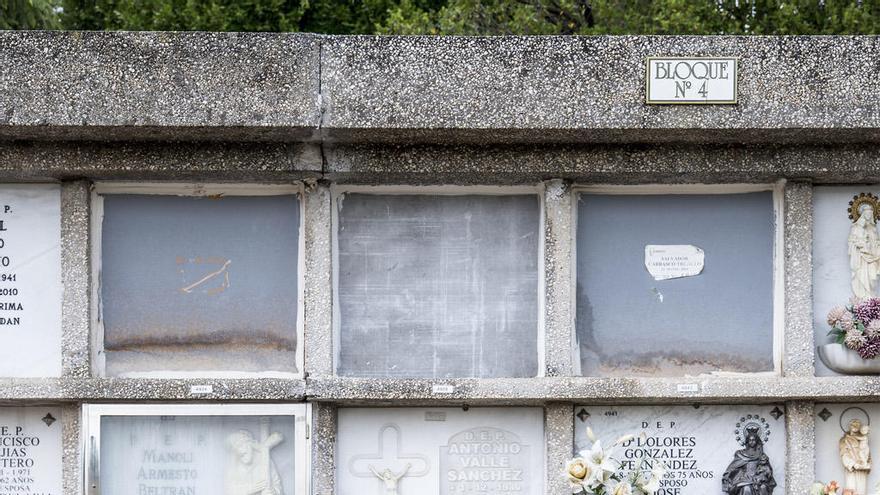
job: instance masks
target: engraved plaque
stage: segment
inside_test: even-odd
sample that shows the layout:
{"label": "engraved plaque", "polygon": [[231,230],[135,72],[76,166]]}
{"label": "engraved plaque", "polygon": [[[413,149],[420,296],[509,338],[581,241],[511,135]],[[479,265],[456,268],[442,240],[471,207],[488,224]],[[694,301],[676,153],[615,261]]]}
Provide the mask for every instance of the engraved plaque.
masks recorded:
{"label": "engraved plaque", "polygon": [[0,376],[19,377],[55,377],[61,375],[61,300],[62,292],[60,260],[60,187],[56,185],[8,184],[0,186]]}
{"label": "engraved plaque", "polygon": [[62,431],[61,410],[57,408],[23,407],[2,407],[0,411],[0,495],[62,495]]}
{"label": "engraved plaque", "polygon": [[543,411],[539,408],[471,408],[465,411],[459,408],[375,408],[340,408],[337,450],[337,486],[339,495],[385,495],[389,493],[431,495],[482,493],[522,495],[543,495],[545,461],[543,443]]}

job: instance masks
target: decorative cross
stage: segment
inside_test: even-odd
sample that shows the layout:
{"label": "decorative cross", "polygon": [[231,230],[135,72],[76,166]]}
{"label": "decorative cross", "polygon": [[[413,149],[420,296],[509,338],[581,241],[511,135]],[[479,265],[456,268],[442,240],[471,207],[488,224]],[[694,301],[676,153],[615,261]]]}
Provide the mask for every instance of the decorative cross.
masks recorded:
{"label": "decorative cross", "polygon": [[374,470],[381,472],[388,469],[396,475],[403,473],[407,477],[421,477],[427,475],[430,470],[430,461],[425,455],[402,452],[402,435],[400,427],[395,424],[386,424],[379,429],[378,436],[377,452],[370,454],[361,454],[353,456],[348,465],[349,471],[356,477],[377,479],[378,494],[382,494],[385,484],[375,475]]}

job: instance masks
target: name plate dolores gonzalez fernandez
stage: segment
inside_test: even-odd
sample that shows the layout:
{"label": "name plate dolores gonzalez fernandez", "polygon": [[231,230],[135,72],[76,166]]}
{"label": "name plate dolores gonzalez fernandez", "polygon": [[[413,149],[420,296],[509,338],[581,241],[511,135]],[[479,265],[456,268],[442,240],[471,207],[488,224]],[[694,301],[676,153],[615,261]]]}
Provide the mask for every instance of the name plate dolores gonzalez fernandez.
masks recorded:
{"label": "name plate dolores gonzalez fernandez", "polygon": [[731,57],[726,58],[692,57],[671,58],[649,57],[647,61],[646,104],[737,104],[737,81],[738,59]]}

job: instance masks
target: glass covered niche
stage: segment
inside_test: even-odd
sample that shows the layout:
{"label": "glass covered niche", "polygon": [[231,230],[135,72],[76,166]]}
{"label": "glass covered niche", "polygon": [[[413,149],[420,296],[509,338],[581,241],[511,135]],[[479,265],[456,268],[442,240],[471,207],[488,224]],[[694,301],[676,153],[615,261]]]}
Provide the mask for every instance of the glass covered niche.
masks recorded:
{"label": "glass covered niche", "polygon": [[687,375],[714,372],[774,372],[774,249],[775,227],[774,192],[770,190],[727,194],[632,194],[603,193],[586,190],[577,195],[577,251],[576,327],[582,375],[595,376]]}
{"label": "glass covered niche", "polygon": [[250,405],[84,405],[87,438],[91,439],[88,446],[87,486],[97,488],[86,492],[107,495],[179,494],[190,495],[205,493],[229,495],[245,495],[257,493],[271,493],[279,495],[308,494],[309,449],[306,437],[306,405]]}
{"label": "glass covered niche", "polygon": [[336,240],[337,276],[338,374],[350,376],[435,378],[462,377],[512,377],[535,376],[538,371],[538,306],[541,208],[539,194],[471,195],[371,194],[349,192],[336,196],[337,235]]}
{"label": "glass covered niche", "polygon": [[116,192],[114,188],[99,189],[100,221],[100,319],[103,331],[103,356],[107,376],[165,373],[178,374],[208,374],[225,371],[298,373],[297,331],[300,314],[299,263],[300,202],[297,188],[284,186],[272,188],[254,188],[235,195],[236,189],[220,190],[215,194],[175,195],[156,193],[162,189],[147,189],[146,193]]}

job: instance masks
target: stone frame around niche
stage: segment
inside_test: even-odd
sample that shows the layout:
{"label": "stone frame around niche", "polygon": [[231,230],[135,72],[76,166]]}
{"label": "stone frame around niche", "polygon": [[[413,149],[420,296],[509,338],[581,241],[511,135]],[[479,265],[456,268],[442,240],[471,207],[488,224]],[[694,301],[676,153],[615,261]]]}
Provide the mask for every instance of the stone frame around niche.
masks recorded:
{"label": "stone frame around niche", "polygon": [[90,234],[91,280],[90,295],[91,361],[94,376],[102,377],[107,376],[107,369],[104,342],[104,324],[102,316],[102,228],[104,215],[103,194],[121,195],[130,194],[175,197],[213,197],[232,196],[249,197],[295,195],[299,206],[298,217],[296,311],[295,334],[296,340],[294,372],[280,371],[267,372],[243,371],[232,369],[196,371],[157,371],[125,373],[117,376],[143,378],[290,378],[295,379],[304,377],[304,341],[305,253],[304,216],[305,188],[302,182],[274,184],[192,182],[186,183],[127,182],[94,182],[91,186],[90,204],[91,209],[89,230]]}
{"label": "stone frame around niche", "polygon": [[101,422],[104,417],[120,416],[135,417],[188,416],[235,416],[239,417],[288,416],[294,418],[294,453],[295,471],[293,475],[295,483],[292,494],[310,493],[312,480],[311,465],[312,452],[311,431],[312,415],[311,404],[306,403],[290,404],[153,404],[91,404],[87,403],[82,405],[83,473],[83,495],[96,495],[107,494],[101,488]]}
{"label": "stone frame around niche", "polygon": [[[773,242],[771,258],[773,266],[772,279],[772,370],[755,372],[734,372],[721,370],[707,374],[702,373],[695,376],[711,376],[717,374],[736,376],[781,376],[783,369],[785,326],[785,179],[773,183],[689,184],[637,184],[633,185],[613,184],[590,185],[586,184],[574,184],[571,188],[571,278],[570,289],[572,320],[572,364],[575,376],[592,376],[583,374],[577,321],[578,289],[578,208],[580,194],[590,194],[612,196],[715,195],[725,195],[767,192],[772,193]],[[608,378],[630,376],[625,374],[619,375],[596,375]],[[672,375],[668,378],[679,378],[683,375]]]}

